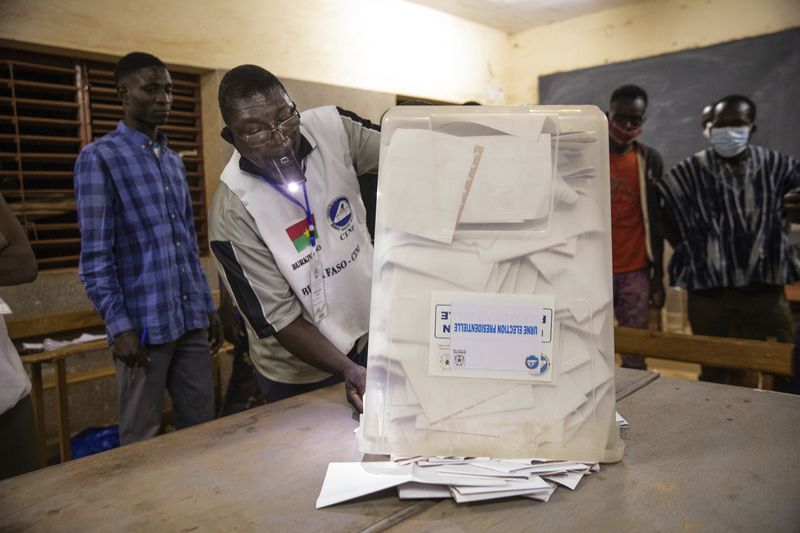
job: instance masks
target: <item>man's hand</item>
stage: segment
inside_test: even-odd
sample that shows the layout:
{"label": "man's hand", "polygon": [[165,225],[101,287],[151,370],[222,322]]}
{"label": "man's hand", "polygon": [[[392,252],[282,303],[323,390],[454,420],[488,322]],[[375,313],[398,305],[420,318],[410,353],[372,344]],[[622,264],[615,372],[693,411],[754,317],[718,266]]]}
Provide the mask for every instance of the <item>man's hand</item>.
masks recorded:
{"label": "man's hand", "polygon": [[658,273],[650,277],[650,287],[649,296],[650,294],[649,302],[651,308],[659,309],[663,308],[665,301],[665,291],[663,283],[663,274]]}
{"label": "man's hand", "polygon": [[218,313],[223,327],[224,339],[228,342],[235,345],[239,342],[239,337],[241,334],[241,324],[236,315],[236,310],[232,307],[227,308],[221,305],[218,311]]}
{"label": "man's hand", "polygon": [[217,312],[222,322],[224,335],[225,340],[236,346],[238,346],[242,339],[246,334],[243,323],[235,306],[234,301],[227,290],[220,275],[219,283],[220,293],[220,302]]}
{"label": "man's hand", "polygon": [[789,191],[784,197],[784,208],[788,221],[794,223],[800,223],[800,188],[796,188]]}
{"label": "man's hand", "polygon": [[351,404],[351,406],[360,413],[363,413],[363,396],[366,386],[366,369],[358,364],[352,363],[343,373],[347,401]]}
{"label": "man's hand", "polygon": [[137,367],[148,367],[150,363],[150,359],[141,345],[139,336],[135,330],[130,330],[121,333],[115,336],[112,351],[113,358],[121,360],[127,366],[132,368]]}
{"label": "man's hand", "polygon": [[217,312],[213,312],[208,314],[209,322],[208,333],[211,353],[215,354],[222,345],[224,341],[223,330],[223,324]]}
{"label": "man's hand", "polygon": [[319,331],[317,327],[299,316],[288,325],[275,333],[275,337],[282,346],[296,357],[308,364],[326,372],[343,377],[345,386],[347,400],[356,411],[363,412],[363,396],[366,386],[366,369],[353,361],[340,351]]}

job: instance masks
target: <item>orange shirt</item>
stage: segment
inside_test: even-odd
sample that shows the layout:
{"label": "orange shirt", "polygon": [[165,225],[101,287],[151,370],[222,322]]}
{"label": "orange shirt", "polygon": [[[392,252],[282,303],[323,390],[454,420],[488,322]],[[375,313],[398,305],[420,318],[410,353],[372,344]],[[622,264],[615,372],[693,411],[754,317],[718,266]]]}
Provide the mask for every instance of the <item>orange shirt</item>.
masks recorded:
{"label": "orange shirt", "polygon": [[632,149],[623,154],[610,154],[611,194],[612,248],[613,269],[614,273],[628,272],[644,268],[649,265],[645,241],[645,230],[642,212],[637,155],[636,150]]}

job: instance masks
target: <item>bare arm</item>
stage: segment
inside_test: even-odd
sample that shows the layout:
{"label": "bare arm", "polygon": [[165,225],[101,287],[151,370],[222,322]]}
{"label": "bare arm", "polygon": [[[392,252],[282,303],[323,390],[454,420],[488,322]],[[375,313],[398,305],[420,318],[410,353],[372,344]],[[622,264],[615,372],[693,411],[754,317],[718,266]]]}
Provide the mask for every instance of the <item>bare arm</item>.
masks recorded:
{"label": "bare arm", "polygon": [[2,285],[13,285],[31,282],[36,278],[38,270],[36,259],[22,227],[14,214],[6,203],[2,195],[0,193],[0,234],[8,244],[0,250],[0,280]]}
{"label": "bare arm", "polygon": [[359,413],[363,411],[363,394],[365,389],[366,375],[366,369],[356,364],[340,351],[314,326],[300,316],[287,326],[275,333],[275,337],[284,348],[306,363],[320,369],[344,378],[347,400]]}
{"label": "bare arm", "polygon": [[302,318],[302,306],[284,277],[270,251],[256,231],[256,224],[237,197],[231,193],[225,183],[220,183],[212,201],[209,227],[210,245],[225,285],[229,288],[239,310],[247,321],[253,333],[260,339],[274,335],[281,345],[296,358],[321,371],[344,377],[348,402],[360,411],[362,407],[361,396],[364,390],[366,375],[365,369],[352,361],[335,347],[314,325]]}

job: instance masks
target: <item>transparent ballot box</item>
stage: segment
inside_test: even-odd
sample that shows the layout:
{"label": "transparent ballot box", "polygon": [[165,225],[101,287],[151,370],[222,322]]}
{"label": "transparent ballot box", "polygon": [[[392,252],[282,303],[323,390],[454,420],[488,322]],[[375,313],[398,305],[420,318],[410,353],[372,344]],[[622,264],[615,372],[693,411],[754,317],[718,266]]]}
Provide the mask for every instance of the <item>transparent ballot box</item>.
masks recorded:
{"label": "transparent ballot box", "polygon": [[611,461],[621,460],[624,448],[615,419],[610,203],[607,126],[605,115],[594,106],[460,107],[394,107],[383,119],[379,176],[365,408],[357,434],[362,452],[377,454],[518,457]]}

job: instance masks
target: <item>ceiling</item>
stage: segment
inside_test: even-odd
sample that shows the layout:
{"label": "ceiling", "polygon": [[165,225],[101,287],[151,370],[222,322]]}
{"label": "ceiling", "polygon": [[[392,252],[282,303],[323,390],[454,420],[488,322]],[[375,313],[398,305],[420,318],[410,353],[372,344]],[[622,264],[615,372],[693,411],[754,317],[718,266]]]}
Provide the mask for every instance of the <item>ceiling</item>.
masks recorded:
{"label": "ceiling", "polygon": [[632,3],[642,3],[647,0],[408,0],[418,4],[512,34],[535,27]]}

